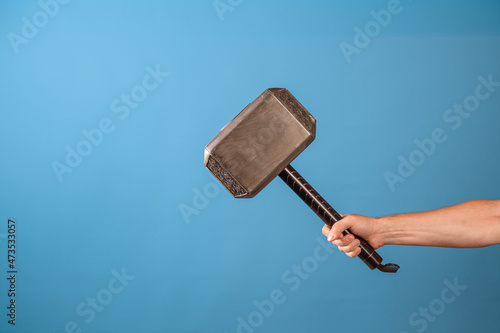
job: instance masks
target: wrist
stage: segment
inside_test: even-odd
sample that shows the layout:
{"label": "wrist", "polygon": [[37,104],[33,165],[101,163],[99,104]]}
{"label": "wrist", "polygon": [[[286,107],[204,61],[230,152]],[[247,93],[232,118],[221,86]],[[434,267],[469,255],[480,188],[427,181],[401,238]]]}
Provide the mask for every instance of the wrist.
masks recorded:
{"label": "wrist", "polygon": [[376,218],[375,219],[377,239],[379,247],[386,245],[391,244],[391,238],[390,240],[391,230],[391,226],[390,217],[388,216],[385,216]]}

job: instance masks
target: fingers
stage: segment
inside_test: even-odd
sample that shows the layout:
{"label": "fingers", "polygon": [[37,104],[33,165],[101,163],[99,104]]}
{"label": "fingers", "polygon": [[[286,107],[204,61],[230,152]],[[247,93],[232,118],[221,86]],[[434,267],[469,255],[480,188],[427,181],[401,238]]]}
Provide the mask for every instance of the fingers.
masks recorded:
{"label": "fingers", "polygon": [[[323,235],[327,236],[329,241],[338,246],[339,250],[346,253],[350,257],[355,257],[359,255],[361,251],[360,245],[360,241],[351,234],[343,235],[343,231],[351,227],[353,222],[348,218],[344,218],[337,222],[331,227],[325,224],[322,229]],[[341,216],[346,217],[346,214]]]}
{"label": "fingers", "polygon": [[343,239],[335,241],[334,243],[338,246],[339,250],[346,253],[347,255],[351,256],[355,256],[354,254],[359,248],[360,242],[357,238],[356,240],[353,235],[348,235],[344,237],[343,238]]}
{"label": "fingers", "polygon": [[354,251],[348,252],[346,252],[346,255],[350,257],[354,257],[358,256],[361,252],[361,248],[359,247],[357,247]]}
{"label": "fingers", "polygon": [[355,237],[351,234],[347,234],[349,235],[342,236],[342,238],[332,241],[332,243],[340,248],[341,247],[345,247],[350,245],[355,239]]}
{"label": "fingers", "polygon": [[332,241],[333,244],[337,246],[340,251],[344,252],[350,257],[354,257],[360,254],[361,250],[360,245],[360,241],[353,236],[352,234],[348,234],[339,239]]}
{"label": "fingers", "polygon": [[328,237],[328,241],[332,241],[337,240],[342,238],[343,234],[344,231],[352,226],[352,220],[347,217],[346,217],[337,222],[332,226],[330,231],[327,237]]}
{"label": "fingers", "polygon": [[328,235],[331,229],[327,224],[325,224],[322,229],[322,233],[323,235],[328,237]]}

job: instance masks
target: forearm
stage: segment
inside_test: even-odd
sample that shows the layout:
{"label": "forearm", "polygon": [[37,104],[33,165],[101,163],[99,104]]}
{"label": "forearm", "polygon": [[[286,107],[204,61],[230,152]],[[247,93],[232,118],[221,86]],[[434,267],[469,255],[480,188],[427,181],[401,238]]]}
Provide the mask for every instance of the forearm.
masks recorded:
{"label": "forearm", "polygon": [[401,214],[378,218],[380,236],[383,244],[434,246],[447,247],[482,247],[500,243],[500,200],[479,200],[462,203],[458,205],[425,212]]}

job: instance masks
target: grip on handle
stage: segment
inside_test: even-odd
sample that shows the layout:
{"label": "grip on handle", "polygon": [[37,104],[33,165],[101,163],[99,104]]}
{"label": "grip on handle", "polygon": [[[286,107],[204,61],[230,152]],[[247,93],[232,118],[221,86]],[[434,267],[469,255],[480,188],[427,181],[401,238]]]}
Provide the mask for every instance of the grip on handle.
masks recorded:
{"label": "grip on handle", "polygon": [[[279,175],[303,201],[307,203],[310,207],[325,223],[331,227],[332,225],[342,219],[342,218],[300,175],[294,168],[288,165]],[[380,256],[367,241],[360,237],[353,234],[360,242],[361,252],[359,256],[371,270],[376,268],[384,272],[390,272],[395,273],[399,268],[399,266],[395,264],[382,264],[383,259]],[[348,230],[344,230],[344,235],[353,233]]]}

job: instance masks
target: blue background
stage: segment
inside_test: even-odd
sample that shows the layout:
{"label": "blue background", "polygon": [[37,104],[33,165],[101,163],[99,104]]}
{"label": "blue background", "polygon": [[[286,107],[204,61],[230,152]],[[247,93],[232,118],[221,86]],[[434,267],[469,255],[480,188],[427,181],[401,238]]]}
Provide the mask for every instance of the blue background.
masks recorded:
{"label": "blue background", "polygon": [[[379,216],[401,212],[430,210],[472,199],[499,199],[500,88],[496,90],[456,129],[442,119],[445,111],[474,93],[480,75],[500,82],[500,3],[496,1],[401,1],[401,11],[348,62],[340,48],[342,42],[353,44],[356,27],[363,29],[373,18],[370,12],[387,9],[388,1],[232,1],[231,9],[219,15],[212,1],[74,1],[60,5],[53,17],[15,51],[8,33],[22,34],[23,16],[31,22],[42,6],[36,1],[0,2],[0,153],[0,275],[0,331],[5,332],[65,332],[109,332],[366,332],[497,332],[500,325],[499,248],[462,249],[386,246],[378,251],[386,261],[402,265],[395,276],[369,270],[357,259],[350,259],[335,249],[324,262],[310,261],[321,237],[321,221],[279,180],[275,180],[253,200],[235,200],[219,185],[202,164],[203,148],[220,129],[267,87],[286,87],[317,119],[317,139],[292,164],[340,212]],[[407,159],[417,147],[414,141],[428,139],[435,128],[442,128],[448,138],[392,192],[383,174],[397,171],[400,155]],[[60,182],[51,164],[65,162],[67,145],[73,149],[85,138],[81,131],[94,129],[107,117],[115,127],[71,173],[64,173]],[[7,323],[7,218],[17,222],[17,315],[15,328]],[[169,73],[124,120],[112,108],[111,103],[144,82],[148,67]],[[89,298],[105,297],[117,271],[132,277],[94,317],[78,315],[77,308]],[[267,316],[258,315],[254,301],[263,302],[278,288],[286,299]],[[442,310],[441,291],[456,280],[467,288]],[[411,316],[430,305],[439,310],[433,320],[411,322]],[[309,262],[309,276],[287,283],[292,267]],[[239,319],[257,321],[256,327],[238,328]]]}

